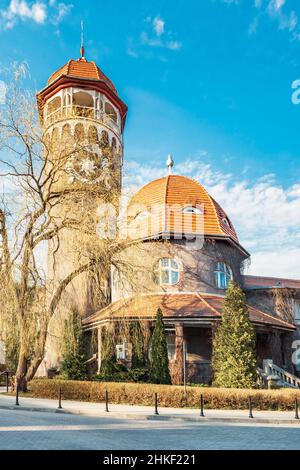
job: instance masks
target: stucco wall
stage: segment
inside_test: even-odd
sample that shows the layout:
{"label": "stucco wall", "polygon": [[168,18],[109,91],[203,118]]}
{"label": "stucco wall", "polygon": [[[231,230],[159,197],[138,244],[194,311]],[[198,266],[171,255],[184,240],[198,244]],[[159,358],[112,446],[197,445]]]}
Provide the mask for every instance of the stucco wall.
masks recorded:
{"label": "stucco wall", "polygon": [[[242,261],[244,257],[237,248],[231,245],[226,241],[206,239],[202,248],[197,250],[191,249],[191,245],[182,240],[172,240],[168,242],[153,241],[149,242],[145,242],[136,247],[129,248],[123,254],[125,265],[127,263],[127,270],[118,274],[112,272],[112,301],[135,294],[142,293],[165,292],[197,292],[219,294],[224,294],[224,290],[217,289],[214,284],[214,272],[216,263],[222,261],[229,265],[232,269],[234,278],[238,283],[242,282],[240,270]],[[177,259],[180,269],[180,276],[179,281],[176,285],[168,286],[160,286],[155,283],[153,274],[155,266],[159,259],[164,257]]]}

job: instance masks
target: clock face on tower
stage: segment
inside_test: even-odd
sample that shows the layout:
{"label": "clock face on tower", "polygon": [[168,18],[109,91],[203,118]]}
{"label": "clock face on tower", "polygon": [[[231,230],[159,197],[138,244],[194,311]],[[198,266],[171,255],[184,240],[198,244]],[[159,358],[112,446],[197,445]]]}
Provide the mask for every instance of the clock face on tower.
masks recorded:
{"label": "clock face on tower", "polygon": [[76,181],[87,184],[103,183],[108,187],[110,184],[110,166],[109,159],[98,145],[92,144],[83,146],[85,147],[77,151],[75,148],[73,155],[69,159],[66,165],[66,170],[71,182]]}

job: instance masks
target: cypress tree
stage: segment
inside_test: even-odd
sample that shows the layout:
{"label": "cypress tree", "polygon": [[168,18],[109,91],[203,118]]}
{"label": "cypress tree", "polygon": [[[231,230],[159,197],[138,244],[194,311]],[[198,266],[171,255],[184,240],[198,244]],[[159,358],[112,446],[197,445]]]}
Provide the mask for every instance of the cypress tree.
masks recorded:
{"label": "cypress tree", "polygon": [[159,384],[171,384],[171,381],[169,369],[169,364],[167,347],[166,336],[163,320],[163,315],[160,307],[157,311],[155,325],[152,337],[151,346],[150,376],[151,382]]}
{"label": "cypress tree", "polygon": [[213,384],[218,387],[235,388],[254,388],[256,384],[256,366],[255,343],[256,337],[254,328],[249,319],[245,295],[240,287],[233,282],[230,282],[226,295],[222,318],[213,341],[213,352],[212,365],[214,376]]}
{"label": "cypress tree", "polygon": [[74,310],[66,321],[65,319],[65,325],[63,339],[63,346],[62,363],[60,369],[61,374],[65,379],[74,380],[83,380],[87,378],[88,370],[87,371],[85,348],[86,345],[82,329],[82,323],[80,314]]}
{"label": "cypress tree", "polygon": [[146,363],[144,345],[144,337],[140,322],[136,321],[131,324],[130,334],[132,349],[131,369],[135,369],[142,368],[146,367]]}
{"label": "cypress tree", "polygon": [[100,372],[101,374],[109,376],[116,372],[117,366],[116,350],[115,339],[115,332],[114,327],[110,325],[110,326],[102,329],[102,336],[101,359],[102,357]]}

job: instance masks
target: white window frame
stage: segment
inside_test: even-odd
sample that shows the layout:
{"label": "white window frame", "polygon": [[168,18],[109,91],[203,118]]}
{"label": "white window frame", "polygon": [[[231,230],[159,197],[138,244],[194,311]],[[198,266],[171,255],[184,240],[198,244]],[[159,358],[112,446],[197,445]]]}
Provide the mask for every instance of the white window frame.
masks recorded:
{"label": "white window frame", "polygon": [[[162,258],[156,263],[155,272],[155,276],[157,280],[159,285],[175,285],[179,282],[180,274],[180,267],[178,261],[174,258]],[[177,278],[176,282],[172,282],[172,275],[173,273],[177,274]],[[165,283],[164,274],[167,273],[168,280]],[[177,267],[172,266],[172,262],[176,263]],[[166,262],[167,260],[167,265],[163,265],[163,262]]]}
{"label": "white window frame", "polygon": [[[166,338],[168,355],[169,360],[176,360],[176,333],[174,328],[166,328],[165,330],[166,334]],[[172,342],[168,340],[171,338],[172,338]]]}
{"label": "white window frame", "polygon": [[130,345],[128,342],[124,341],[122,342],[124,343],[118,344],[116,346],[116,359],[119,360],[129,360],[130,352]]}
{"label": "white window frame", "polygon": [[294,299],[293,314],[294,312],[294,321],[296,325],[300,326],[300,299]]}
{"label": "white window frame", "polygon": [[221,289],[223,290],[227,289],[229,282],[233,279],[233,275],[232,270],[230,266],[224,262],[218,262],[216,265],[214,272],[214,280],[215,286],[217,289]]}

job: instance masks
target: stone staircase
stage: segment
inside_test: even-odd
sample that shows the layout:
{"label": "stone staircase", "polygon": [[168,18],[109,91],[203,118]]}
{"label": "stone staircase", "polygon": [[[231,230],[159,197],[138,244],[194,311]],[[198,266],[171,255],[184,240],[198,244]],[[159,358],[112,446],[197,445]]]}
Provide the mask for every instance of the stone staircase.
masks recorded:
{"label": "stone staircase", "polygon": [[280,387],[286,387],[291,388],[300,389],[300,378],[290,373],[278,366],[274,364],[271,359],[267,359],[263,361],[263,369],[258,369],[261,385],[271,388],[270,385]]}

